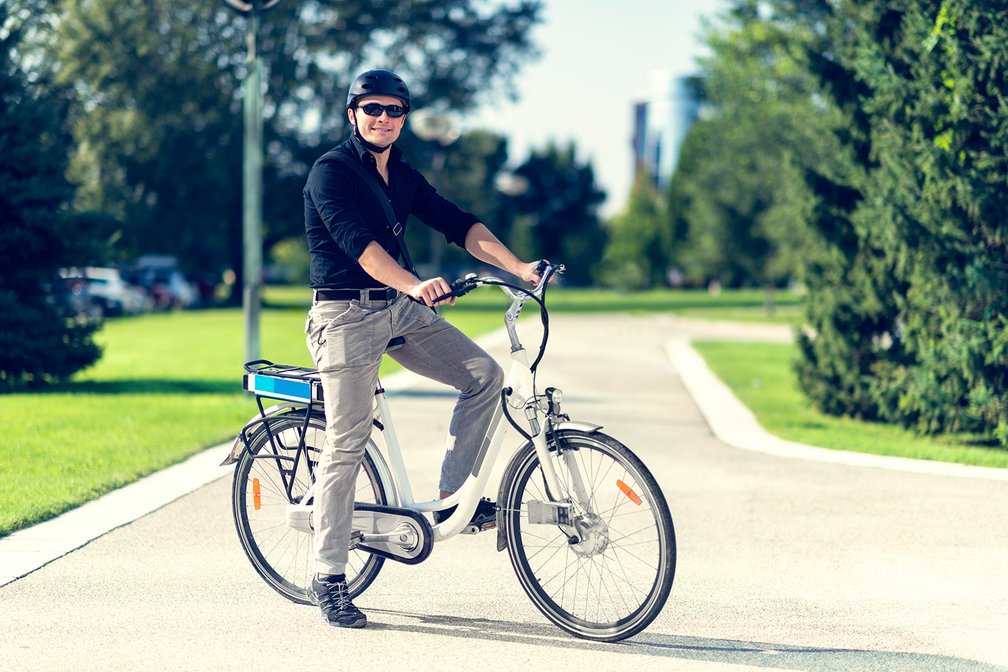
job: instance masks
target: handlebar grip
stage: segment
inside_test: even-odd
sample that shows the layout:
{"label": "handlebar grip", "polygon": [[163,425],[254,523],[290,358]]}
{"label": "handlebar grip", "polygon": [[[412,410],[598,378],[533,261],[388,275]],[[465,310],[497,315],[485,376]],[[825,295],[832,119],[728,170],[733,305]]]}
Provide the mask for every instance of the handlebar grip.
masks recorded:
{"label": "handlebar grip", "polygon": [[435,306],[441,302],[447,299],[457,296],[457,294],[453,291],[446,294],[436,297],[432,302]]}

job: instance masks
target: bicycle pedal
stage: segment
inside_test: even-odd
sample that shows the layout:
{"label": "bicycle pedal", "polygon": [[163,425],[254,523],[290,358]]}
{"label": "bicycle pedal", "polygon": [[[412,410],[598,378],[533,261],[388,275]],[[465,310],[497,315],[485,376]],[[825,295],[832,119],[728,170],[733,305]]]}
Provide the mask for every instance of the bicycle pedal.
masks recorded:
{"label": "bicycle pedal", "polygon": [[496,521],[488,521],[480,524],[471,523],[461,530],[459,534],[467,534],[471,535],[480,533],[481,532],[496,528]]}

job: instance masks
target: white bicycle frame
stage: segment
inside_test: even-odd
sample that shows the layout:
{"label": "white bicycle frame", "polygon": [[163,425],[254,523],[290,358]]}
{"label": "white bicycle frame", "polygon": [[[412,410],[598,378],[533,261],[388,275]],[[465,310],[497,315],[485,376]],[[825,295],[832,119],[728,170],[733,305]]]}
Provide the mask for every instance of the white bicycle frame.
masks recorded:
{"label": "white bicycle frame", "polygon": [[[390,473],[384,459],[376,460],[376,466],[395,489],[391,504],[422,513],[440,511],[455,505],[456,509],[448,518],[433,526],[434,541],[440,541],[453,537],[467,527],[482,495],[507,433],[502,406],[497,407],[472,470],[459,490],[446,498],[420,502],[415,500],[388,402],[381,386],[375,393],[376,418],[381,424],[381,432],[391,469]],[[518,339],[516,325],[522,306],[531,297],[506,287],[500,288],[512,298],[512,304],[505,314],[505,324],[511,343],[511,362],[505,380],[505,389],[511,389],[507,402],[512,409],[522,409],[531,429],[530,433],[550,493],[562,492],[547,444],[547,423],[539,420],[543,410],[534,394],[533,376],[526,351]],[[303,518],[307,522],[315,487],[314,482],[300,500],[306,504],[291,504],[288,509],[304,509],[303,515],[288,516],[290,520]],[[575,493],[582,502],[588,501],[576,465],[569,463]],[[540,296],[545,283],[541,282],[531,293]],[[585,430],[598,429],[597,425],[586,426]],[[578,427],[583,423],[569,423]]]}
{"label": "white bicycle frame", "polygon": [[[376,397],[379,421],[385,426],[383,433],[399,505],[420,512],[435,512],[457,504],[456,510],[447,519],[433,526],[435,542],[455,536],[467,526],[484,490],[505,438],[508,433],[500,407],[494,415],[472,470],[458,491],[443,499],[419,502],[414,499],[408,475],[386,397],[381,391]],[[532,393],[532,377],[526,351],[520,348],[511,352],[512,361],[507,374],[505,385],[513,390],[509,400],[519,408],[531,408],[527,403]],[[560,492],[556,474],[549,456],[545,434],[545,423],[536,422],[539,431],[531,437],[546,471],[546,476],[551,492]]]}

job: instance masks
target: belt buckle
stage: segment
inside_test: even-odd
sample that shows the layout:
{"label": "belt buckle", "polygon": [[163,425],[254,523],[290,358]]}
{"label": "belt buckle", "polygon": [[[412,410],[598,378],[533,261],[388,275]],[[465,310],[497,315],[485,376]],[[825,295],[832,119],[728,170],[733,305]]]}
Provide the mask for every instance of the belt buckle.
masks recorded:
{"label": "belt buckle", "polygon": [[394,301],[398,293],[396,289],[389,287],[385,288],[385,299],[388,303]]}

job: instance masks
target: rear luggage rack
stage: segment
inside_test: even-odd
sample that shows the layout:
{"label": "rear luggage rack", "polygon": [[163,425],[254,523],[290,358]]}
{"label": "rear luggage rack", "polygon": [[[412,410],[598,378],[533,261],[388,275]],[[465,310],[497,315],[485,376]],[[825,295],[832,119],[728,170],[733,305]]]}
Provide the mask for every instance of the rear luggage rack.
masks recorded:
{"label": "rear luggage rack", "polygon": [[247,373],[243,377],[243,389],[257,396],[307,404],[322,403],[323,393],[319,372],[315,369],[290,365],[276,364],[268,360],[254,360],[243,365]]}

